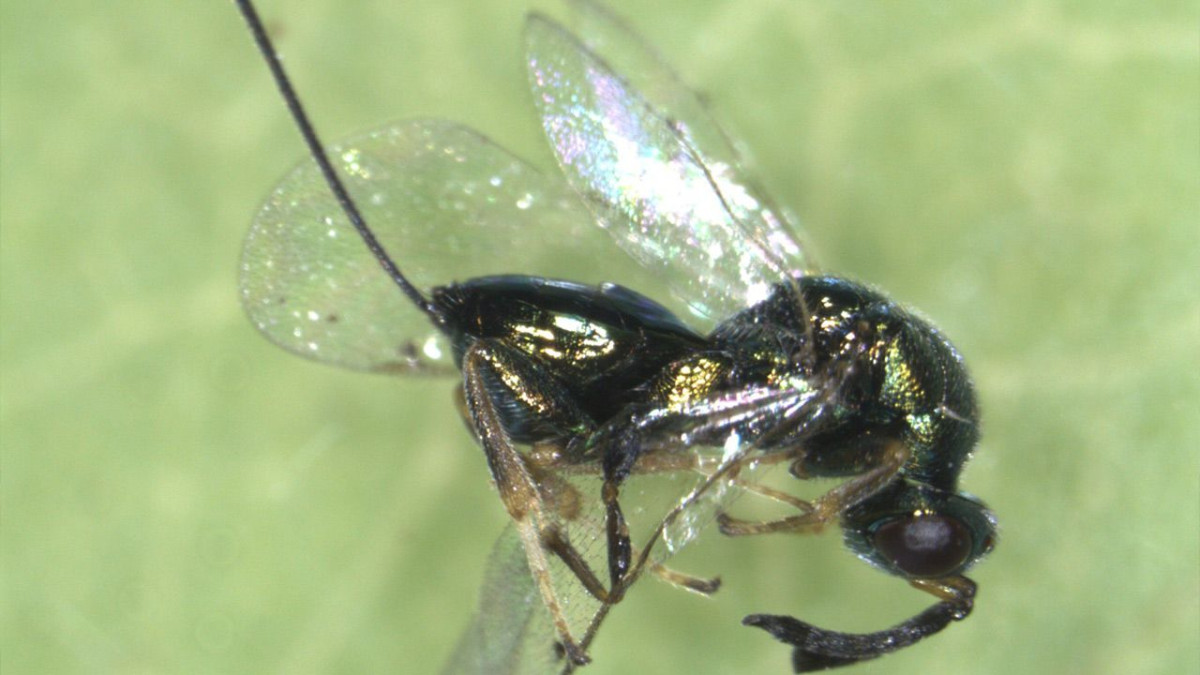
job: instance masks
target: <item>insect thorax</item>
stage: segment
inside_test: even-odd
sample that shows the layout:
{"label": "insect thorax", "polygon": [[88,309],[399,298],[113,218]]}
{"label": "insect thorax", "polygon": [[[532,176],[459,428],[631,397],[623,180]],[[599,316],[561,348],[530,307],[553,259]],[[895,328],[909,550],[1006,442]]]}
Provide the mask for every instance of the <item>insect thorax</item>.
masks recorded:
{"label": "insect thorax", "polygon": [[802,277],[780,284],[767,300],[724,321],[710,337],[714,346],[731,355],[729,387],[761,386],[807,388],[815,395],[795,432],[781,436],[777,444],[802,443],[806,450],[802,470],[809,475],[842,476],[856,474],[877,463],[886,442],[901,439],[914,453],[904,472],[911,478],[951,490],[977,438],[978,413],[972,384],[957,350],[934,327],[871,288],[837,277]]}

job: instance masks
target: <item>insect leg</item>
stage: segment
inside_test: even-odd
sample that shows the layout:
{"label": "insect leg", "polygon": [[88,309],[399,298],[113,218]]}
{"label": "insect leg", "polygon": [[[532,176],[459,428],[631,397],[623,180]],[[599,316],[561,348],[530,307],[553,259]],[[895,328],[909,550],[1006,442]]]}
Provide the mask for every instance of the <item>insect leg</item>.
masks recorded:
{"label": "insect leg", "polygon": [[526,554],[528,564],[567,656],[573,664],[584,665],[590,660],[573,636],[553,585],[546,545],[547,534],[556,531],[558,525],[550,509],[546,508],[538,485],[525,460],[517,450],[508,431],[502,422],[494,383],[498,381],[498,361],[503,359],[503,347],[481,339],[468,348],[463,357],[464,399],[472,428],[484,450],[490,470],[502,500],[520,535]]}
{"label": "insect leg", "polygon": [[624,591],[622,585],[630,569],[633,554],[628,525],[619,503],[619,489],[616,481],[606,477],[602,490],[602,497],[606,510],[606,530],[610,579],[613,591],[613,602],[619,601]]}
{"label": "insect leg", "polygon": [[740,478],[733,478],[730,482],[742,489],[767,499],[789,505],[804,513],[811,513],[814,508],[811,502],[799,498],[786,492]]}
{"label": "insect leg", "polygon": [[736,519],[725,513],[718,514],[717,518],[720,531],[727,536],[744,536],[779,532],[796,533],[816,533],[835,520],[847,509],[873,495],[886,486],[896,477],[909,458],[911,450],[903,443],[895,439],[888,444],[879,463],[867,471],[844,482],[810,503],[798,500],[794,503],[803,513],[773,521],[755,522]]}
{"label": "insect leg", "polygon": [[720,588],[722,580],[718,577],[706,578],[698,577],[680,572],[667,567],[661,563],[651,562],[648,567],[649,571],[663,581],[675,587],[705,596],[711,596]]}

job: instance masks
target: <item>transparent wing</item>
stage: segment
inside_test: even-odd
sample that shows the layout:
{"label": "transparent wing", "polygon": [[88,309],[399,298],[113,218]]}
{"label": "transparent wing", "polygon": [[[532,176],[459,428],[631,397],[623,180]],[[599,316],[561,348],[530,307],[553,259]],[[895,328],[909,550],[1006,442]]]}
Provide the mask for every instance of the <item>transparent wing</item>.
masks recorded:
{"label": "transparent wing", "polygon": [[555,652],[555,634],[529,571],[521,541],[515,526],[509,525],[497,541],[489,558],[480,594],[478,609],[442,671],[446,675],[542,675],[558,671],[561,663]]}
{"label": "transparent wing", "polygon": [[[611,280],[652,294],[658,284],[594,227],[592,215],[560,178],[546,176],[472,130],[450,122],[431,120],[394,123],[330,147],[331,155],[372,230],[401,269],[420,289],[490,274],[522,273],[594,283]],[[254,221],[243,248],[240,283],[244,306],[257,327],[279,346],[304,356],[348,368],[384,372],[452,372],[447,343],[387,278],[347,220],[311,160],[289,173],[270,195]]]}
{"label": "transparent wing", "polygon": [[772,285],[791,273],[813,269],[787,220],[739,166],[737,152],[699,100],[651,48],[621,22],[593,3],[577,2],[589,39],[586,44],[556,23],[538,15],[531,16],[526,26],[526,52],[530,84],[546,135],[569,183],[583,196],[599,220],[626,252],[660,275],[694,315],[711,323],[766,297]]}

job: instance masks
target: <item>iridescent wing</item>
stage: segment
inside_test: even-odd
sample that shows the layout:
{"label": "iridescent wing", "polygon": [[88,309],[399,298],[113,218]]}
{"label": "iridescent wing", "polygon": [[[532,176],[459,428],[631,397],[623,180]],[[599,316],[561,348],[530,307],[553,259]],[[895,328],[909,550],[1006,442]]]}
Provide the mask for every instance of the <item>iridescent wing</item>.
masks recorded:
{"label": "iridescent wing", "polygon": [[[588,282],[615,281],[634,288],[651,289],[658,283],[618,250],[593,224],[591,215],[561,178],[546,176],[472,130],[443,120],[397,123],[354,137],[332,147],[330,153],[372,230],[401,269],[420,289],[490,274],[523,273]],[[244,306],[256,326],[279,346],[306,357],[348,368],[380,372],[453,372],[448,345],[428,321],[391,282],[351,226],[311,160],[290,172],[265,201],[245,241],[241,263],[240,284]],[[603,266],[586,263],[596,259],[605,260]]]}
{"label": "iridescent wing", "polygon": [[766,297],[772,286],[793,273],[813,270],[785,214],[771,205],[755,182],[741,169],[738,153],[700,101],[648,45],[616,18],[591,2],[574,2],[582,15],[587,40],[581,40],[558,24],[540,15],[532,15],[526,25],[526,51],[530,85],[549,141],[564,174],[620,246],[643,265],[660,275],[696,317],[711,324]]}

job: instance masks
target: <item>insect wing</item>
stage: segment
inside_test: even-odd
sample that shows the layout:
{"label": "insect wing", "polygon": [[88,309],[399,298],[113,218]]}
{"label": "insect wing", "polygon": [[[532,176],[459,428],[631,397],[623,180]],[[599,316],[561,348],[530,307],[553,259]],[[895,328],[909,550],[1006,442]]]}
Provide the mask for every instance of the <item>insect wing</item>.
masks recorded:
{"label": "insect wing", "polygon": [[[710,170],[720,167],[724,170],[713,172],[715,176],[737,184],[759,204],[764,213],[746,234],[768,253],[772,252],[791,261],[791,270],[809,270],[813,263],[804,257],[803,247],[798,243],[793,217],[768,200],[766,193],[750,174],[747,155],[719,125],[705,103],[681,78],[660,53],[621,18],[602,5],[588,0],[570,0],[579,37],[588,50],[597,55],[652,107],[672,125]],[[748,225],[753,219],[742,222]]]}
{"label": "insect wing", "polygon": [[[526,27],[526,52],[530,84],[547,138],[568,181],[585,199],[600,223],[626,252],[660,275],[696,317],[710,324],[767,296],[772,285],[790,272],[812,269],[788,223],[738,167],[737,153],[695,95],[686,88],[657,54],[618,20],[590,3],[578,2],[591,40],[586,45],[558,24],[537,14],[530,17]],[[613,68],[618,65],[639,74],[636,81],[627,80]]]}
{"label": "insect wing", "polygon": [[[419,289],[489,274],[522,273],[595,282],[611,279],[645,287],[656,283],[632,261],[620,268],[624,256],[592,223],[591,214],[562,180],[544,175],[474,131],[444,120],[396,123],[333,145],[330,154],[370,227],[396,263]],[[448,343],[381,270],[331,195],[314,162],[300,164],[273,190],[255,219],[244,246],[240,281],[243,303],[256,326],[275,343],[302,356],[353,369],[397,373],[453,372]],[[601,278],[583,262],[597,258],[616,261],[602,268],[609,278]]]}
{"label": "insect wing", "polygon": [[448,675],[540,675],[558,671],[560,660],[555,653],[555,633],[529,570],[523,546],[515,526],[509,525],[498,539],[488,560],[477,610],[442,672]]}

